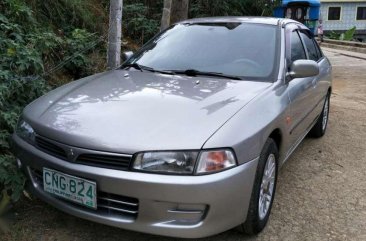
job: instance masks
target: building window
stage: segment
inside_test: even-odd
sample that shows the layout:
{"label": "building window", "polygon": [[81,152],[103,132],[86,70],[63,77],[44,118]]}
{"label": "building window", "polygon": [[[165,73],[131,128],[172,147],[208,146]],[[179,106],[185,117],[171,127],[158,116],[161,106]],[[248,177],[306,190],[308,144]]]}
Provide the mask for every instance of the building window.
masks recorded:
{"label": "building window", "polygon": [[341,7],[329,7],[328,12],[328,20],[340,20],[341,18]]}
{"label": "building window", "polygon": [[357,15],[356,20],[366,20],[366,7],[357,7]]}

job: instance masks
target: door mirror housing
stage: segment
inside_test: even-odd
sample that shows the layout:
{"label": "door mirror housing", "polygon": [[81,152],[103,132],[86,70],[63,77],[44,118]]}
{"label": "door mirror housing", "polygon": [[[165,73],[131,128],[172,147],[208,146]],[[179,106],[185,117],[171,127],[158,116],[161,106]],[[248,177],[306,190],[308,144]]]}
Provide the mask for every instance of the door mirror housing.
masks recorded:
{"label": "door mirror housing", "polygon": [[295,78],[301,78],[312,77],[318,75],[320,71],[317,62],[316,62],[312,60],[297,60],[293,62],[290,67],[290,71],[288,73],[288,79],[291,80]]}
{"label": "door mirror housing", "polygon": [[124,61],[126,61],[130,59],[132,57],[133,53],[132,51],[124,51],[122,56]]}

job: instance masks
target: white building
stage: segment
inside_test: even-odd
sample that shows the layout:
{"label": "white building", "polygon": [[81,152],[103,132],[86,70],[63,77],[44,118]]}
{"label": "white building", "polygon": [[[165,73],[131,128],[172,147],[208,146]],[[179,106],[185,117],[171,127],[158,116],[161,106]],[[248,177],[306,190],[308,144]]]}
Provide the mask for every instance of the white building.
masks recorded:
{"label": "white building", "polygon": [[356,26],[356,38],[366,40],[366,0],[321,0],[321,17],[320,17],[323,21],[323,28],[326,35],[333,31],[340,33],[345,31],[355,26]]}

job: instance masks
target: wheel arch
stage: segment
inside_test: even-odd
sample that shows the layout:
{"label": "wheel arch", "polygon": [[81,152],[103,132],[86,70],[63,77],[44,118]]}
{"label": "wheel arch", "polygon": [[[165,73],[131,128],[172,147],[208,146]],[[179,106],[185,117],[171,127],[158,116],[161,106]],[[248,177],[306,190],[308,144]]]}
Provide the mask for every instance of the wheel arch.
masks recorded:
{"label": "wheel arch", "polygon": [[277,147],[279,153],[281,153],[282,144],[283,138],[282,133],[280,129],[281,128],[276,128],[270,133],[271,134],[267,137],[273,139]]}

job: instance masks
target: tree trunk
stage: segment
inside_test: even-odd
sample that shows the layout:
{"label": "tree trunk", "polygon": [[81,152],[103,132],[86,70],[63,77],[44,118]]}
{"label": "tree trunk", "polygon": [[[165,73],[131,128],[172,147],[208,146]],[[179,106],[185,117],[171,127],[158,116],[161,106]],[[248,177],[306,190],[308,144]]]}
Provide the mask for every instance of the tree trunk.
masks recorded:
{"label": "tree trunk", "polygon": [[183,20],[187,19],[188,17],[189,0],[164,0],[164,5],[163,14],[161,22],[161,30],[163,30],[169,27],[170,25]]}
{"label": "tree trunk", "polygon": [[161,31],[169,27],[170,23],[170,18],[171,8],[172,0],[164,0],[164,4],[162,17],[161,22],[161,27],[160,29]]}
{"label": "tree trunk", "polygon": [[189,0],[172,0],[171,10],[170,23],[173,24],[180,21],[184,20],[188,18],[188,14]]}
{"label": "tree trunk", "polygon": [[107,65],[109,69],[113,69],[118,66],[120,65],[121,42],[122,32],[121,27],[122,29],[122,16],[123,0],[110,0],[110,12],[109,25],[108,42]]}

